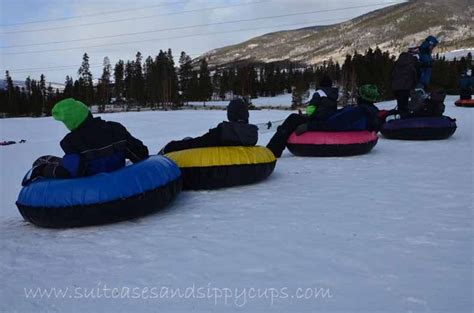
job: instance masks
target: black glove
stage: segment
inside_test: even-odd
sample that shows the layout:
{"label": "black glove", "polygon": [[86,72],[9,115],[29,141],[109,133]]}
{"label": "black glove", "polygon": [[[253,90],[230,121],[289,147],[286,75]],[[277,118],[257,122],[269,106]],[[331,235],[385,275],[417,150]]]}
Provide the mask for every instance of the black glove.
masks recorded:
{"label": "black glove", "polygon": [[40,178],[44,177],[44,170],[46,166],[46,164],[42,164],[32,168],[25,176],[23,179],[22,184],[22,186],[26,186],[32,182]]}
{"label": "black glove", "polygon": [[308,124],[304,123],[306,124],[302,124],[297,127],[295,131],[295,134],[298,136],[308,131]]}

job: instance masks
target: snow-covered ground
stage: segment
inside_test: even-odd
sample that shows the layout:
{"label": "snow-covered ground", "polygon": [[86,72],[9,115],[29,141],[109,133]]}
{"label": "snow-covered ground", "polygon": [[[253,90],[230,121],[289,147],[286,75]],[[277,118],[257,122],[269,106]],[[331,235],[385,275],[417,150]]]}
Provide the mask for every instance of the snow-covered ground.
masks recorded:
{"label": "snow-covered ground", "polygon": [[[250,100],[254,106],[259,108],[264,107],[278,107],[287,108],[291,106],[292,100],[292,96],[289,92],[284,94],[278,95],[274,97],[261,97]],[[207,102],[197,101],[187,103],[187,106],[203,106],[205,105],[209,107],[220,107],[224,108],[228,105],[229,101],[209,101]]]}
{"label": "snow-covered ground", "polygon": [[[474,109],[454,107],[455,97],[448,97],[446,114],[457,118],[458,130],[450,140],[424,142],[390,141],[382,138],[369,155],[344,158],[299,158],[285,152],[271,178],[259,184],[215,191],[183,192],[171,207],[152,216],[110,225],[75,229],[53,230],[37,228],[23,221],[15,206],[21,179],[33,160],[43,154],[61,154],[58,142],[66,133],[65,127],[50,118],[21,118],[0,120],[1,140],[27,139],[27,143],[0,147],[1,168],[0,247],[0,311],[11,312],[386,312],[473,312],[473,137]],[[175,111],[107,114],[105,118],[123,123],[136,136],[144,141],[152,152],[157,151],[169,140],[202,133],[225,118],[225,111]],[[251,121],[257,123],[285,118],[288,111],[251,111]],[[264,133],[258,142],[263,145],[270,139],[271,133]],[[43,297],[32,293],[43,287]],[[381,106],[394,106],[393,102]]]}
{"label": "snow-covered ground", "polygon": [[474,54],[474,48],[467,48],[465,49],[454,50],[447,52],[441,53],[440,56],[445,56],[447,60],[452,60],[455,58],[459,59],[463,57],[467,57],[468,53]]}

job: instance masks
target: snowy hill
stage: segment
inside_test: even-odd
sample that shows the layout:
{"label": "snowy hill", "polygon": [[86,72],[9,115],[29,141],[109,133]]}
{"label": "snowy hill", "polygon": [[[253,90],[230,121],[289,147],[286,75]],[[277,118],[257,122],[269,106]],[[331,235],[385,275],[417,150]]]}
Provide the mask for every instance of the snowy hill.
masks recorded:
{"label": "snowy hill", "polygon": [[[213,191],[183,192],[171,207],[152,216],[110,225],[75,229],[53,230],[37,228],[23,221],[15,206],[22,176],[38,156],[48,154],[62,155],[58,142],[67,132],[65,127],[51,118],[16,118],[0,120],[1,140],[27,139],[27,143],[0,147],[1,173],[0,241],[2,282],[0,286],[0,312],[397,312],[472,312],[473,180],[474,109],[454,107],[455,97],[448,97],[446,114],[457,119],[458,129],[452,138],[444,141],[410,142],[381,139],[369,155],[341,158],[296,158],[286,151],[269,179],[259,184]],[[190,111],[107,113],[105,119],[121,122],[154,152],[170,140],[201,134],[226,117],[223,111]],[[251,122],[258,123],[285,118],[289,111],[251,111]],[[260,135],[259,144],[266,145],[272,133]],[[378,104],[386,108],[395,106],[393,102]]]}
{"label": "snowy hill", "polygon": [[412,0],[406,2],[371,12],[346,22],[323,27],[317,26],[266,34],[235,45],[212,50],[197,59],[205,57],[210,65],[225,65],[240,62],[250,61],[259,62],[269,62],[289,60],[306,64],[317,64],[330,59],[342,62],[347,54],[352,54],[356,51],[363,52],[369,48],[379,46],[383,51],[387,50],[394,54],[398,54],[409,46],[419,43],[430,34],[437,36],[441,42],[436,52],[446,52],[463,48],[471,48],[474,44],[474,8],[472,0]]}
{"label": "snowy hill", "polygon": [[466,49],[458,49],[440,54],[443,56],[448,60],[452,60],[455,58],[459,59],[468,55],[468,53],[474,54],[474,48],[470,48]]}

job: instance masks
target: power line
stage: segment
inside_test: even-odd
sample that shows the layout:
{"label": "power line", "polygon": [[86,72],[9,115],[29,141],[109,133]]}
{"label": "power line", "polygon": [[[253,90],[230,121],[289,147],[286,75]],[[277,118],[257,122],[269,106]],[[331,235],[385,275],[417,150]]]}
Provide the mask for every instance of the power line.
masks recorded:
{"label": "power line", "polygon": [[[238,32],[243,31],[263,29],[272,28],[284,27],[297,26],[309,25],[315,22],[308,22],[306,23],[299,23],[275,25],[270,27],[266,26],[266,27],[251,28],[217,32],[202,34],[188,35],[182,37],[200,36],[218,34]],[[51,68],[51,71],[65,70],[69,68],[76,68],[78,65],[72,65],[70,66],[64,66],[37,68],[29,68],[13,69],[9,70],[10,72],[19,73],[39,72],[44,71],[49,71]],[[332,19],[320,20],[321,22],[324,21],[344,20],[347,17],[342,17],[344,18]],[[201,56],[202,54],[190,54],[190,56]],[[100,67],[103,65],[99,64],[91,67]],[[150,39],[149,41],[155,41],[158,39]],[[1,70],[4,71],[6,70]]]}
{"label": "power line", "polygon": [[[54,71],[70,69],[77,68],[77,65],[66,65],[62,66],[47,67],[33,68],[28,68],[10,69],[9,72],[20,74],[24,73],[35,72],[50,71]],[[202,34],[194,34],[197,36],[202,36],[207,35],[227,33],[244,31],[271,28],[283,27],[298,26],[309,25],[315,22],[305,22],[307,23],[302,23],[282,24],[278,25],[254,28],[243,29],[227,31],[217,32]],[[96,64],[91,64],[90,68],[97,68],[103,65],[99,63],[94,63]],[[321,20],[319,21],[324,21],[346,19],[346,17],[341,18]],[[202,53],[198,54],[189,54],[190,57],[196,56],[200,56],[204,54]],[[188,35],[182,37],[189,37],[195,35]],[[150,39],[150,41],[154,41],[158,39]],[[5,70],[0,70],[0,71],[5,72]]]}
{"label": "power line", "polygon": [[[308,22],[306,23],[299,23],[280,25],[247,28],[234,30],[213,32],[205,33],[192,34],[179,36],[166,37],[146,39],[114,43],[95,45],[65,48],[53,49],[30,51],[23,52],[25,51],[14,52],[2,53],[4,55],[20,55],[36,53],[54,52],[63,51],[68,51],[82,49],[90,48],[94,48],[125,45],[137,43],[147,42],[161,40],[169,40],[212,35],[230,33],[245,31],[249,31],[261,29],[265,29],[288,26],[307,25],[314,25],[314,22]],[[346,18],[337,18],[333,19],[320,20],[320,22],[333,21],[337,21]]]}
{"label": "power line", "polygon": [[91,26],[105,24],[121,22],[142,19],[146,19],[164,16],[178,15],[188,13],[203,12],[201,11],[214,10],[228,8],[238,7],[258,4],[273,1],[271,0],[262,0],[258,1],[238,4],[223,6],[196,9],[173,12],[137,17],[131,17],[99,22],[78,24],[72,25],[67,25],[59,27],[53,27],[38,29],[25,30],[13,31],[9,31],[0,33],[0,35],[12,34],[25,33],[46,31],[50,30],[63,29],[87,26]]}
{"label": "power line", "polygon": [[157,5],[144,6],[139,8],[132,8],[116,10],[99,12],[88,14],[72,16],[56,18],[51,19],[39,20],[24,22],[18,23],[4,24],[0,25],[0,27],[9,27],[22,25],[42,23],[65,20],[82,18],[86,17],[99,16],[120,13],[125,12],[136,11],[155,8],[162,7],[170,5],[185,3],[187,1],[178,1],[176,2],[170,2]]}
{"label": "power line", "polygon": [[84,38],[85,39],[77,39],[40,43],[17,45],[0,47],[1,49],[5,49],[18,47],[39,46],[43,45],[60,44],[85,41],[92,40],[114,38],[126,36],[134,36],[144,34],[168,31],[191,29],[198,27],[203,27],[237,23],[270,19],[294,16],[308,15],[318,13],[333,11],[340,11],[383,5],[381,4],[374,4],[370,5],[358,6],[350,7],[333,9],[321,10],[310,11],[306,12],[294,13],[261,17],[255,18],[234,20],[221,22],[209,23],[184,26],[168,28],[164,28],[146,31],[127,33],[112,35]]}
{"label": "power line", "polygon": [[[31,70],[40,70],[49,69],[64,68],[68,68],[75,67],[78,65],[60,65],[56,66],[46,67],[26,68],[15,68],[8,71],[14,71]],[[91,68],[93,66],[102,66],[102,63],[94,63],[90,64]],[[4,71],[5,70],[0,70],[0,71]]]}
{"label": "power line", "polygon": [[[42,67],[30,68],[8,69],[3,70],[5,69],[0,70],[0,72],[4,72],[8,70],[11,73],[18,73],[18,74],[34,72],[53,71],[59,71],[79,68],[79,65],[60,65],[62,66]],[[103,63],[93,63],[88,67],[93,68],[98,68],[103,67]],[[188,56],[192,57],[196,56],[196,57],[201,55],[204,53],[199,53],[201,54],[189,54]],[[157,63],[157,60],[153,61]],[[163,62],[166,60],[162,60]]]}

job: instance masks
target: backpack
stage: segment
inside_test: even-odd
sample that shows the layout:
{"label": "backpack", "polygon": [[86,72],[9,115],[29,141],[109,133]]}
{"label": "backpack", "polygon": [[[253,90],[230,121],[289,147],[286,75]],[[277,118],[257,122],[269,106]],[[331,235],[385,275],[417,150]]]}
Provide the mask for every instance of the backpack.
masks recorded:
{"label": "backpack", "polygon": [[422,89],[415,89],[410,92],[410,100],[408,104],[408,117],[435,117],[442,116],[445,110],[444,99],[445,101],[446,93],[438,91],[431,93],[431,95],[426,94]]}

